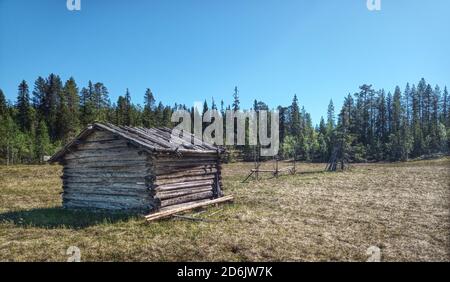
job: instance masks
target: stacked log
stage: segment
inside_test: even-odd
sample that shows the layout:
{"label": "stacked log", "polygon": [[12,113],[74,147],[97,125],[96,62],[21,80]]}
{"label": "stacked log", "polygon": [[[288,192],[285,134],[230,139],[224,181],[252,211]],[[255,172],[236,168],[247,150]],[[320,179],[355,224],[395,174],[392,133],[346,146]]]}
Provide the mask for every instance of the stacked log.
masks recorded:
{"label": "stacked log", "polygon": [[[63,206],[67,208],[88,208],[145,212],[175,208],[185,205],[199,203],[222,196],[221,188],[222,184],[220,159],[219,152],[186,150],[181,153],[175,151],[155,150],[140,147],[117,133],[104,130],[97,130],[80,140],[76,140],[64,155],[61,162],[64,166],[63,173]],[[130,128],[134,135],[143,139],[158,140],[164,137],[157,134],[147,136],[144,130]]]}
{"label": "stacked log", "polygon": [[220,166],[217,155],[213,154],[206,154],[199,156],[184,154],[180,156],[165,154],[167,155],[159,155],[153,159],[153,169],[155,173],[155,180],[153,184],[154,197],[159,203],[159,209],[166,209],[184,204],[190,204],[214,198],[219,194],[216,191],[217,185],[221,185]]}
{"label": "stacked log", "polygon": [[141,152],[136,147],[131,147],[122,139],[116,138],[112,133],[96,131],[78,145],[77,149],[65,155],[64,159],[63,180],[63,206],[67,208],[90,208],[120,210],[136,210],[146,212],[155,208],[156,204],[150,190],[152,183],[151,170],[149,166],[147,153]]}

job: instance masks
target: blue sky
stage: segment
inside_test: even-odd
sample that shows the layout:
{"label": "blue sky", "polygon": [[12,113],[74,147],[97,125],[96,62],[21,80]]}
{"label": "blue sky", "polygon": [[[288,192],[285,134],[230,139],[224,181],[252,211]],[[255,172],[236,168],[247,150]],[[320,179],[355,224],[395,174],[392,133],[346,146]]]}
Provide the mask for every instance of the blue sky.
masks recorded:
{"label": "blue sky", "polygon": [[81,89],[89,79],[106,83],[113,102],[129,88],[134,102],[142,103],[144,91],[148,86],[152,89],[157,99],[171,105],[176,102],[189,105],[213,96],[218,100],[223,98],[226,104],[231,103],[234,85],[239,86],[242,105],[248,109],[255,98],[267,102],[270,106],[289,105],[294,94],[298,95],[300,103],[312,114],[314,122],[318,122],[321,115],[325,115],[328,102],[332,98],[338,108],[346,94],[355,92],[362,83],[370,83],[376,87],[391,90],[398,84],[403,88],[406,82],[416,82],[423,76],[432,84],[450,85],[450,0],[382,0],[382,10],[374,12],[366,9],[366,0],[318,0],[310,1],[294,0],[147,0],[81,0],[81,11],[68,11],[65,0],[0,0],[0,87],[10,100],[14,101],[19,83],[23,78],[32,86],[37,76],[46,76],[52,72],[60,75],[65,80],[73,75]]}

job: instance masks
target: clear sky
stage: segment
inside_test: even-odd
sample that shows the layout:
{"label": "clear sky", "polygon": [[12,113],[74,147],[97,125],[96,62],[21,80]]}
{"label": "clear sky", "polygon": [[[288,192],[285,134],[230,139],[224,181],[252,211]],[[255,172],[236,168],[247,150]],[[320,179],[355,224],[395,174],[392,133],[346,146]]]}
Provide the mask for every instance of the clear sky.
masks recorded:
{"label": "clear sky", "polygon": [[251,107],[253,99],[263,100],[271,106],[289,105],[295,92],[316,123],[325,114],[328,102],[332,97],[338,109],[346,93],[354,93],[363,82],[392,91],[397,83],[403,88],[407,81],[415,83],[424,76],[430,84],[450,85],[450,0],[381,0],[381,11],[368,11],[365,0],[181,0],[81,0],[81,11],[68,11],[65,0],[0,0],[0,87],[11,101],[15,100],[18,84],[24,78],[32,88],[37,75],[46,76],[52,72],[58,74],[65,80],[73,76],[81,89],[90,80],[103,82],[108,88],[113,102],[129,88],[134,102],[142,104],[145,88],[151,88],[157,99],[171,105],[175,102],[189,104],[214,96],[218,102],[223,98],[226,104],[231,103],[233,89],[236,84],[240,90],[241,102],[245,108]]}

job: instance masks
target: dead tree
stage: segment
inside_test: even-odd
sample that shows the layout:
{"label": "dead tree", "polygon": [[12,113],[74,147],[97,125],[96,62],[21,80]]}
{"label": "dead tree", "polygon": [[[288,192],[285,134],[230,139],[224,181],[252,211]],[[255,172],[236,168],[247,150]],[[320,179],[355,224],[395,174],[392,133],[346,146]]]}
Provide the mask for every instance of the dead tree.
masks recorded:
{"label": "dead tree", "polygon": [[334,147],[329,161],[326,167],[326,170],[329,171],[345,170],[349,168],[349,148],[347,148],[346,136],[343,132],[336,138],[338,139]]}

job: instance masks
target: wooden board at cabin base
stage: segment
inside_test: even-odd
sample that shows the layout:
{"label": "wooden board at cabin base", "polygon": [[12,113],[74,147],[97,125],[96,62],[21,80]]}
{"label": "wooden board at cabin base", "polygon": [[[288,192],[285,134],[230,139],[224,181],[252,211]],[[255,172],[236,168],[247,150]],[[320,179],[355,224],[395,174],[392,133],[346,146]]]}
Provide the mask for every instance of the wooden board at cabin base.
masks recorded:
{"label": "wooden board at cabin base", "polygon": [[203,207],[214,204],[225,203],[223,202],[233,201],[234,199],[232,195],[228,195],[230,196],[225,196],[215,199],[211,200],[207,200],[196,203],[182,205],[165,210],[160,211],[146,216],[145,217],[147,221],[151,221],[169,217],[177,213],[187,211],[198,208]]}

